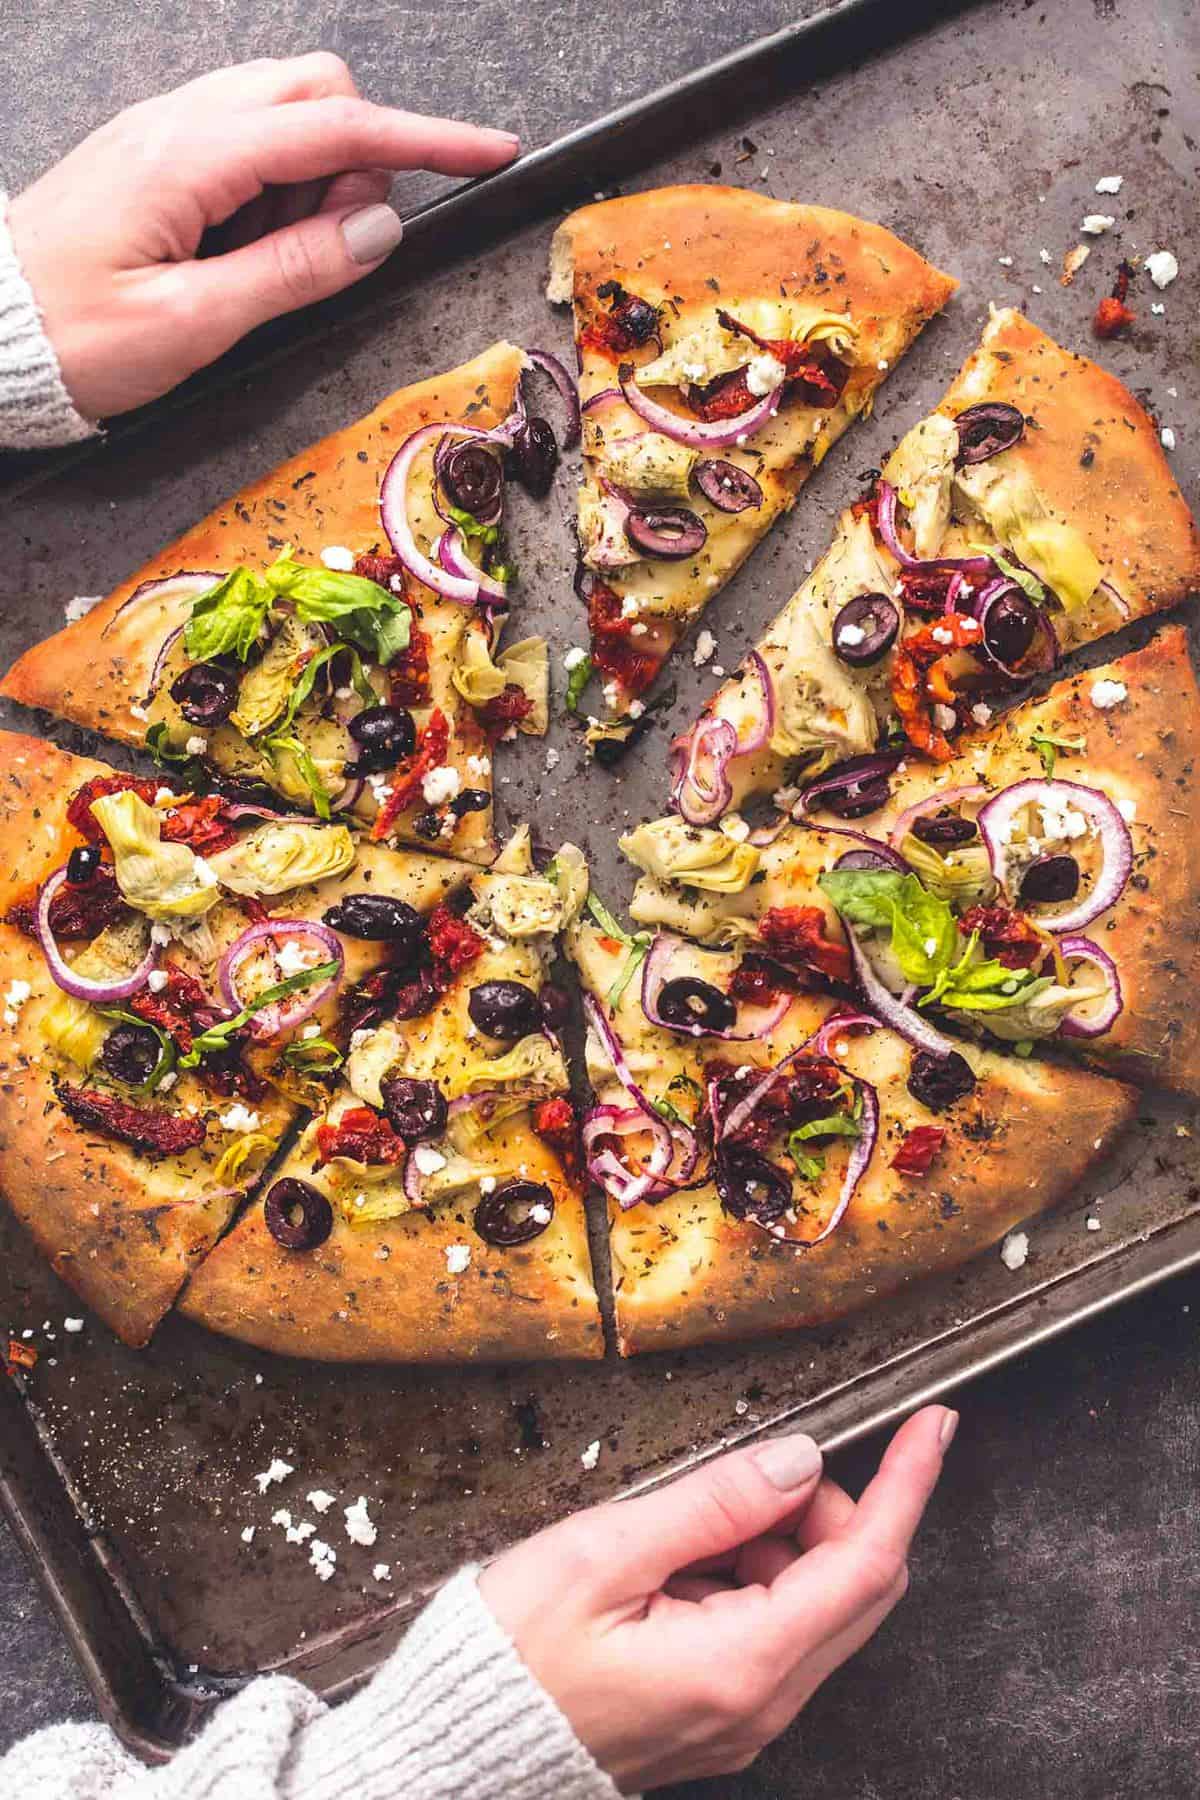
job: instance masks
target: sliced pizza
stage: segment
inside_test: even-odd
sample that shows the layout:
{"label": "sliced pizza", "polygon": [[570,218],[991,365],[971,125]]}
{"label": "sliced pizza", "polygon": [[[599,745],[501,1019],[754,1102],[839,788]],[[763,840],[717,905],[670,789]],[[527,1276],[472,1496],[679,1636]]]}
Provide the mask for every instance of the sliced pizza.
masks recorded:
{"label": "sliced pizza", "polygon": [[572,920],[588,887],[580,853],[565,846],[543,876],[510,857],[507,869],[475,875],[459,906],[449,982],[424,1007],[375,983],[347,997],[342,1020],[352,1031],[336,1092],[276,1169],[264,1192],[194,1274],[180,1304],[187,1317],[270,1350],[324,1360],[519,1360],[599,1356],[604,1344],[590,1267],[576,1126],[559,1032],[566,1016],[566,997],[546,979],[557,932]]}
{"label": "sliced pizza", "polygon": [[660,189],[589,205],[566,218],[552,240],[549,298],[573,303],[584,423],[584,475],[579,499],[580,591],[588,606],[592,668],[601,677],[611,718],[591,729],[592,744],[610,759],[637,729],[647,691],[677,640],[795,499],[799,488],[958,284],[878,225],[827,208],[787,203],[732,186],[696,185]]}
{"label": "sliced pizza", "polygon": [[618,1342],[623,1354],[817,1325],[966,1261],[1022,1221],[1056,1204],[1107,1153],[1135,1110],[1135,1090],[1085,1070],[1021,1060],[964,1044],[936,1086],[924,1079],[919,1053],[871,1016],[810,992],[764,1000],[740,953],[659,941],[632,971],[641,947],[620,941],[609,922],[577,928],[572,947],[588,996],[588,1072],[597,1099],[583,1126],[589,1173],[608,1195]]}
{"label": "sliced pizza", "polygon": [[520,388],[526,353],[503,341],[469,363],[390,395],[374,412],[303,451],[222,504],[74,624],[26,652],[1,685],[4,694],[152,752],[164,767],[209,770],[232,795],[274,793],[322,818],[344,813],[367,824],[377,841],[432,847],[481,863],[492,858],[492,749],[498,737],[547,728],[547,649],[540,638],[499,645],[510,596],[502,539],[504,472],[544,492],[557,454],[549,424],[527,414]]}
{"label": "sliced pizza", "polygon": [[739,946],[766,995],[776,982],[854,985],[874,1012],[935,1058],[956,1048],[945,1030],[958,1028],[1026,1051],[1054,1043],[1144,1081],[1200,1097],[1200,1017],[1187,1001],[1200,976],[1200,853],[1187,826],[1189,774],[1200,760],[1200,698],[1182,627],[1168,626],[1145,648],[1056,684],[1045,697],[1015,706],[992,729],[963,737],[953,762],[935,769],[914,759],[895,775],[890,800],[869,819],[850,829],[817,805],[798,822],[764,830],[758,844],[669,816],[627,833],[621,845],[642,872],[630,909],[636,922],[713,946]]}
{"label": "sliced pizza", "polygon": [[0,947],[5,973],[0,1028],[0,1189],[59,1274],[128,1342],[142,1344],[276,1151],[300,1104],[323,1100],[342,1055],[332,1037],[339,993],[427,938],[425,919],[454,918],[443,903],[466,878],[468,865],[354,841],[346,825],[263,813],[254,806],[178,793],[168,782],[140,780],[28,737],[0,733],[0,830],[6,850],[0,882]]}
{"label": "sliced pizza", "polygon": [[961,731],[988,722],[1029,677],[1056,667],[1061,654],[1200,590],[1200,538],[1147,413],[1111,374],[1052,342],[1017,311],[993,313],[981,342],[936,410],[903,437],[871,492],[843,514],[831,548],[732,679],[710,701],[693,730],[675,746],[673,803],[690,823],[711,824],[752,798],[788,794],[798,784],[848,818],[867,815],[886,800],[889,772],[910,752],[945,763]]}

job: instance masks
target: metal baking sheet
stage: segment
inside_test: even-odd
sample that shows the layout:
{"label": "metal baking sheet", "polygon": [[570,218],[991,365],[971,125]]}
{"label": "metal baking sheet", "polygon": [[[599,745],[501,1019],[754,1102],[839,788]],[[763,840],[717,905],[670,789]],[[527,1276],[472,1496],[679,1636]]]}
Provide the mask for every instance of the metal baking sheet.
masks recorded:
{"label": "metal baking sheet", "polygon": [[[96,1324],[66,1335],[61,1321],[80,1310],[5,1213],[0,1218],[0,1323],[31,1331],[41,1356],[33,1375],[0,1385],[0,1501],[39,1566],[106,1716],[147,1756],[180,1742],[221,1692],[261,1668],[286,1668],[335,1697],[372,1669],[423,1595],[464,1557],[484,1555],[575,1506],[657,1480],[746,1436],[799,1420],[831,1447],[1200,1259],[1200,1155],[1185,1108],[1148,1095],[1135,1128],[1085,1193],[1033,1228],[1029,1264],[1013,1275],[992,1255],[827,1329],[756,1343],[576,1368],[439,1370],[329,1368],[268,1357],[170,1319],[147,1352],[127,1351]],[[565,350],[570,330],[539,298],[546,244],[561,209],[598,189],[717,178],[853,209],[888,224],[963,279],[963,292],[883,390],[878,412],[832,454],[800,504],[709,612],[721,663],[731,667],[825,543],[831,518],[903,428],[932,404],[977,336],[989,298],[1019,302],[1063,341],[1089,349],[1089,313],[1125,253],[1169,245],[1185,260],[1192,222],[1197,103],[1177,73],[1195,65],[1196,19],[1189,0],[1065,0],[1042,16],[1015,0],[963,8],[874,6],[859,0],[744,52],[428,211],[409,233],[411,286],[400,269],[310,327],[292,327],[102,446],[45,466],[18,464],[3,528],[1,660],[57,626],[70,596],[101,591],[229,491],[399,384],[482,348],[495,334]],[[618,903],[629,885],[612,841],[625,820],[660,810],[665,786],[661,730],[614,776],[584,771],[577,740],[556,724],[552,770],[543,744],[523,742],[506,762],[498,793],[509,820],[530,816],[547,843],[567,829],[589,848],[599,886]],[[1139,281],[1137,327],[1102,356],[1178,432],[1177,470],[1193,505],[1199,496],[1191,422],[1200,412],[1187,265],[1165,296]],[[571,594],[569,463],[548,511],[517,504],[512,530],[522,575],[521,622],[565,648],[583,624]],[[320,1486],[339,1496],[321,1531],[338,1549],[337,1575],[324,1585],[270,1517],[279,1506],[313,1519],[303,1496]],[[1059,286],[1056,269],[1106,173],[1124,174],[1114,228],[1070,289]],[[339,1510],[363,1493],[380,1528],[374,1548],[350,1545]],[[674,720],[688,719],[713,682],[683,655]],[[253,1478],[278,1455],[296,1466],[290,1480],[260,1496]],[[721,130],[697,142],[695,123],[717,117]],[[579,1456],[596,1439],[599,1463],[587,1473]]]}

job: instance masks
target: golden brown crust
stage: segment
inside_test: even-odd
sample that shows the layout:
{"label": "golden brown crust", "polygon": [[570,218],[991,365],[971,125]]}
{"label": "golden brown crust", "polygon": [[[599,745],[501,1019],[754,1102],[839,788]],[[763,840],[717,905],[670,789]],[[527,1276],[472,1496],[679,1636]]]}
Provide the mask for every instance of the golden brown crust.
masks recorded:
{"label": "golden brown crust", "polygon": [[[1125,386],[1101,366],[1058,345],[1014,308],[994,312],[981,341],[938,407],[949,416],[982,399],[1015,404],[1032,424],[1019,445],[1004,455],[1025,467],[1051,510],[1079,529],[1136,616],[1152,613],[1200,591],[1200,534],[1165,457],[1155,425]],[[1088,619],[1072,618],[1072,642],[1086,641],[1118,627],[1121,620],[1101,597],[1087,609]]]}
{"label": "golden brown crust", "polygon": [[[214,1330],[274,1352],[326,1361],[483,1362],[597,1357],[603,1353],[603,1336],[589,1266],[586,1225],[581,1195],[564,1177],[557,1159],[532,1133],[516,1125],[499,1136],[499,1158],[509,1170],[521,1166],[555,1192],[555,1214],[547,1230],[524,1246],[494,1250],[474,1232],[470,1211],[458,1212],[450,1201],[428,1215],[408,1215],[380,1224],[350,1225],[336,1208],[332,1236],[313,1252],[288,1251],[278,1246],[266,1227],[262,1200],[258,1199],[193,1276],[179,1305],[184,1315]],[[311,1133],[274,1172],[313,1181]],[[450,1274],[445,1251],[452,1245],[467,1245],[471,1260],[462,1274]]]}
{"label": "golden brown crust", "polygon": [[[473,361],[393,393],[371,413],[314,444],[233,495],[160,552],[79,621],[27,651],[0,684],[0,692],[28,706],[39,707],[127,744],[142,745],[146,726],[135,714],[150,685],[154,662],[166,633],[186,615],[178,605],[168,614],[136,607],[118,618],[122,606],[142,583],[186,570],[221,572],[242,562],[258,568],[274,554],[267,541],[290,542],[301,559],[315,560],[326,545],[346,546],[356,553],[389,549],[378,518],[379,485],[387,463],[406,435],[426,422],[465,417],[484,428],[496,423],[510,411],[525,356],[519,348],[501,341]],[[487,748],[476,716],[451,686],[448,670],[438,664],[434,698],[452,722],[450,762],[460,769],[464,786],[490,786],[490,779],[466,772],[466,758]],[[490,861],[494,851],[491,809],[465,815],[448,849],[473,861]],[[421,591],[425,626],[436,640],[456,641],[463,628],[464,608]]]}

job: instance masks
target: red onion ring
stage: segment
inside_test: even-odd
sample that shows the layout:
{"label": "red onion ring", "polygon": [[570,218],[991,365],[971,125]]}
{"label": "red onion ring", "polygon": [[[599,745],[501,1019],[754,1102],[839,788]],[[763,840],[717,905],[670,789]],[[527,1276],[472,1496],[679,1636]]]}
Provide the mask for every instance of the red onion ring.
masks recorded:
{"label": "red onion ring", "polygon": [[630,379],[620,381],[620,391],[627,405],[646,423],[662,435],[689,446],[718,448],[733,444],[755,432],[777,412],[783,395],[782,383],[743,413],[731,419],[711,422],[689,421],[649,398]]}
{"label": "red onion ring", "polygon": [[408,514],[407,493],[412,467],[419,453],[432,442],[452,437],[508,446],[526,416],[518,393],[518,403],[502,425],[487,431],[446,421],[420,427],[407,438],[390,462],[380,485],[380,520],[393,549],[411,575],[443,597],[472,606],[480,596],[479,582],[448,573],[417,548]]}
{"label": "red onion ring", "polygon": [[[691,947],[681,938],[666,931],[658,931],[643,962],[640,998],[643,1011],[649,1023],[671,1033],[695,1038],[708,1037],[730,1042],[760,1041],[779,1025],[789,1010],[793,996],[780,994],[774,1002],[758,1007],[748,1004],[739,1004],[737,1021],[733,1027],[724,1030],[696,1025],[674,1024],[662,1017],[658,1005],[659,994],[668,978],[668,967],[677,951]],[[756,1011],[763,1016],[757,1023],[751,1024],[749,1015]]]}
{"label": "red onion ring", "polygon": [[[633,1177],[612,1157],[612,1164],[629,1183],[622,1195],[612,1195],[625,1210],[647,1197],[661,1198],[687,1184],[692,1179],[699,1153],[695,1132],[677,1122],[669,1124],[656,1111],[633,1076],[617,1037],[593,997],[585,994],[583,1003],[585,1020],[599,1040],[621,1086],[625,1089],[655,1142],[650,1161],[642,1175]],[[621,1109],[597,1107],[584,1122],[583,1135],[585,1150],[599,1133],[587,1129],[594,1118],[619,1118]],[[670,1172],[676,1144],[681,1148],[681,1167],[673,1176]],[[595,1175],[607,1192],[611,1191],[602,1173]],[[609,1168],[603,1156],[594,1160]],[[617,1177],[613,1169],[608,1169],[614,1181]]]}
{"label": "red onion ring", "polygon": [[973,648],[1008,679],[1019,681],[1033,674],[1045,672],[1057,666],[1061,655],[1058,639],[1049,615],[1039,607],[1034,608],[1036,620],[1040,632],[1042,648],[1036,663],[1027,666],[1028,649],[1021,657],[1021,667],[1004,662],[987,643],[987,614],[1005,594],[1022,592],[1019,583],[1003,575],[986,583],[975,598],[972,611],[981,629],[981,642]]}
{"label": "red onion ring", "polygon": [[846,827],[836,827],[803,816],[790,821],[806,829],[850,840],[878,855],[881,860],[902,874],[911,873],[911,866],[907,860],[889,844],[866,833]]}
{"label": "red onion ring", "polygon": [[152,579],[142,583],[124,600],[102,629],[100,636],[105,637],[129,608],[152,599],[164,600],[170,597],[167,590],[176,589],[179,598],[193,598],[210,589],[223,579],[222,573],[213,571],[178,571],[169,576]]}
{"label": "red onion ring", "polygon": [[586,413],[603,405],[622,398],[621,390],[616,387],[609,387],[598,391],[582,404],[581,413]]}
{"label": "red onion ring", "polygon": [[1095,965],[1104,975],[1108,985],[1109,997],[1098,1018],[1083,1019],[1073,1013],[1066,1014],[1059,1023],[1058,1034],[1066,1037],[1089,1039],[1101,1036],[1109,1031],[1123,1009],[1124,1002],[1118,971],[1114,960],[1094,942],[1084,937],[1072,935],[1061,939],[1059,948],[1064,958],[1072,958]]}
{"label": "red onion ring", "polygon": [[889,833],[889,843],[897,848],[917,820],[950,805],[971,801],[981,797],[988,791],[982,783],[949,786],[931,794],[907,807],[897,818]]}
{"label": "red onion ring", "polygon": [[993,876],[1007,892],[1007,842],[1013,819],[1026,805],[1062,801],[1087,814],[1099,835],[1103,857],[1101,869],[1090,893],[1070,910],[1039,922],[1055,934],[1077,931],[1109,909],[1122,895],[1133,868],[1133,846],[1130,831],[1115,804],[1102,792],[1071,781],[1027,779],[1001,791],[979,810],[976,821],[986,846]]}
{"label": "red onion ring", "polygon": [[[336,800],[332,804],[332,811],[338,813],[349,811],[355,807],[362,794],[365,784],[364,777],[347,775],[344,785]],[[286,815],[273,815],[282,818]]]}
{"label": "red onion ring", "polygon": [[567,410],[567,425],[562,441],[565,448],[573,447],[580,439],[582,431],[581,408],[576,384],[560,360],[552,354],[538,349],[530,349],[525,352],[529,362],[548,376],[554,383]]}
{"label": "red onion ring", "polygon": [[339,983],[345,959],[342,944],[336,933],[322,922],[310,920],[269,918],[252,924],[225,950],[218,963],[218,977],[222,996],[233,1012],[241,1012],[247,1004],[237,990],[237,974],[242,963],[253,950],[265,943],[306,941],[319,943],[323,960],[337,963],[336,972],[324,982],[312,985],[266,1007],[252,1017],[248,1026],[251,1036],[259,1040],[269,1039],[297,1025],[310,1015]]}
{"label": "red onion ring", "polygon": [[915,570],[952,570],[961,572],[965,576],[985,578],[995,572],[991,557],[945,558],[920,559],[905,549],[899,538],[896,522],[897,491],[893,485],[881,478],[877,481],[875,515],[879,536],[888,552],[903,568]]}
{"label": "red onion ring", "polygon": [[441,534],[432,549],[441,567],[452,576],[475,584],[477,600],[482,596],[501,601],[507,601],[506,586],[474,564],[467,553],[462,533],[456,525],[450,525]]}
{"label": "red onion ring", "polygon": [[267,806],[254,803],[225,800],[222,807],[223,816],[232,821],[247,817],[253,817],[272,822],[289,822],[294,816],[273,809]]}
{"label": "red onion ring", "polygon": [[679,765],[671,796],[672,804],[688,824],[699,826],[711,825],[720,817],[732,801],[732,785],[726,772],[728,763],[737,752],[737,733],[731,722],[709,714],[699,721],[687,739],[680,739],[677,750]]}
{"label": "red onion ring", "polygon": [[1102,592],[1125,621],[1131,617],[1131,610],[1128,604],[1119,593],[1111,581],[1104,579],[1097,584],[1096,593]]}
{"label": "red onion ring", "polygon": [[143,705],[149,704],[157,691],[165,664],[173,647],[186,628],[186,621],[174,628],[168,635],[159,648],[152,669],[147,689],[142,701]]}
{"label": "red onion ring", "polygon": [[851,952],[856,980],[867,1004],[881,1021],[914,1045],[936,1056],[945,1057],[956,1050],[956,1045],[916,1010],[895,997],[875,973],[853,929],[843,922]]}
{"label": "red onion ring", "polygon": [[75,998],[98,1004],[107,1004],[127,998],[143,988],[157,961],[158,949],[153,943],[134,971],[116,980],[96,980],[77,974],[61,954],[50,925],[50,911],[53,900],[67,879],[67,870],[64,866],[47,878],[39,894],[35,915],[35,932],[51,976],[58,987]]}
{"label": "red onion ring", "polygon": [[739,735],[734,755],[740,756],[753,753],[767,746],[773,733],[776,713],[776,699],[772,678],[762,655],[756,650],[751,650],[746,657],[741,673],[742,677],[752,675],[759,683],[761,695],[761,710],[756,727],[748,738],[743,738]]}

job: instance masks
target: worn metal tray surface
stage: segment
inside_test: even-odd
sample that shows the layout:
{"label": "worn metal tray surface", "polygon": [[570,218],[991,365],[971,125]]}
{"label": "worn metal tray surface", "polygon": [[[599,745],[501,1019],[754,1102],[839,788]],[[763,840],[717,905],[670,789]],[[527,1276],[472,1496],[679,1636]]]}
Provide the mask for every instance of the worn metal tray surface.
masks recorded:
{"label": "worn metal tray surface", "polygon": [[[93,1322],[69,1335],[61,1322],[79,1309],[6,1215],[0,1218],[0,1323],[31,1332],[41,1355],[35,1372],[0,1387],[0,1497],[43,1573],[108,1718],[148,1755],[182,1738],[226,1684],[262,1668],[286,1666],[331,1696],[359,1681],[391,1644],[411,1607],[458,1561],[487,1553],[576,1505],[655,1480],[744,1436],[797,1418],[831,1446],[1200,1258],[1200,1151],[1180,1106],[1150,1096],[1120,1152],[1058,1216],[1037,1221],[1027,1267],[1014,1275],[994,1255],[831,1328],[760,1343],[576,1368],[436,1370],[329,1368],[269,1358],[171,1319],[147,1352],[129,1352]],[[1089,311],[1125,252],[1190,244],[1199,117],[1185,72],[1195,65],[1196,13],[1187,0],[1064,0],[1042,15],[1010,0],[931,19],[904,41],[882,41],[917,9],[841,6],[814,36],[799,28],[638,110],[431,214],[409,237],[420,286],[376,284],[369,308],[342,309],[297,347],[274,344],[269,369],[246,366],[22,489],[3,524],[1,660],[61,623],[64,600],[106,588],[231,489],[396,386],[482,348],[496,334],[566,350],[569,327],[539,297],[547,238],[562,204],[607,185],[724,178],[859,211],[894,228],[963,280],[963,293],[883,390],[879,411],[832,455],[798,507],[710,612],[720,663],[731,666],[824,543],[831,517],[902,429],[933,402],[979,332],[988,299],[1019,301],[1064,341],[1089,348]],[[599,886],[619,902],[629,888],[612,840],[626,820],[660,810],[665,788],[661,730],[615,775],[586,772],[576,739],[556,724],[551,746],[525,741],[506,759],[498,793],[510,821],[529,815],[548,844],[568,831],[588,847]],[[1186,269],[1156,315],[1143,277],[1135,332],[1103,355],[1178,431],[1180,477],[1196,503],[1194,291]],[[579,636],[567,524],[574,470],[565,467],[549,509],[517,506],[522,628],[545,630],[559,648]],[[1119,222],[1070,289],[1056,272],[1103,173],[1123,173]],[[278,1507],[315,1519],[304,1495],[320,1486],[338,1497],[319,1530],[338,1552],[336,1576],[324,1585],[270,1517]],[[374,1548],[349,1543],[340,1509],[363,1493],[380,1528]],[[713,679],[683,656],[675,720],[689,718]],[[260,1497],[254,1479],[279,1455],[296,1473]],[[716,116],[721,130],[698,143],[689,134]],[[579,1458],[594,1439],[601,1447],[593,1472]]]}

